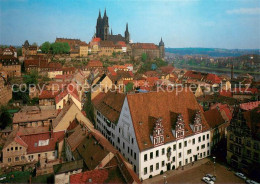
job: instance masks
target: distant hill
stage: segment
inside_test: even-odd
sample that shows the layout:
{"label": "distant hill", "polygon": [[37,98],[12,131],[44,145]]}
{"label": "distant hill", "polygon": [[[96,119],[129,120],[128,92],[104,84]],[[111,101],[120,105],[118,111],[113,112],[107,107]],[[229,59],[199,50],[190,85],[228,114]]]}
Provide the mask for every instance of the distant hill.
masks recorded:
{"label": "distant hill", "polygon": [[210,48],[165,48],[165,52],[166,52],[179,55],[207,55],[213,57],[233,57],[240,56],[248,54],[260,54],[260,49],[228,49]]}

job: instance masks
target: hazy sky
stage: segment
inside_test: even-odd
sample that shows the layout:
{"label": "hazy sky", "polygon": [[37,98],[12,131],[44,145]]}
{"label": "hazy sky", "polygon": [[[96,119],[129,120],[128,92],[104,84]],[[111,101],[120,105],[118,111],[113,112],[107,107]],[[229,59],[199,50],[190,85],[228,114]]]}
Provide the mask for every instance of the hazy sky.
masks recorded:
{"label": "hazy sky", "polygon": [[166,47],[203,47],[226,48],[260,48],[260,0],[0,0],[0,44],[22,45],[25,40],[29,40],[30,44],[34,42],[41,44],[45,41],[55,42],[55,37],[78,38],[84,41],[89,42],[95,32],[96,20],[100,9],[103,17],[104,10],[106,7],[109,20],[110,28],[112,27],[114,33],[124,33],[126,23],[128,21],[131,40],[135,42],[153,42],[158,44],[162,35]]}

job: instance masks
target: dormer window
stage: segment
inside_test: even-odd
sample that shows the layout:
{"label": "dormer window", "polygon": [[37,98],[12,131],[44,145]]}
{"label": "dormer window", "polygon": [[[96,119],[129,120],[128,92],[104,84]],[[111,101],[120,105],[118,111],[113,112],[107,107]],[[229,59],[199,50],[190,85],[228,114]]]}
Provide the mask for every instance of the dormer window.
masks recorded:
{"label": "dormer window", "polygon": [[200,111],[197,111],[195,115],[193,126],[193,132],[196,133],[200,133],[202,130],[202,123]]}
{"label": "dormer window", "polygon": [[179,114],[177,120],[175,128],[175,135],[176,139],[179,139],[184,138],[184,127],[185,127],[183,118],[182,114]]}
{"label": "dormer window", "polygon": [[160,118],[156,120],[153,132],[152,140],[153,140],[154,147],[159,146],[163,144],[164,144],[164,129],[162,125],[162,118]]}

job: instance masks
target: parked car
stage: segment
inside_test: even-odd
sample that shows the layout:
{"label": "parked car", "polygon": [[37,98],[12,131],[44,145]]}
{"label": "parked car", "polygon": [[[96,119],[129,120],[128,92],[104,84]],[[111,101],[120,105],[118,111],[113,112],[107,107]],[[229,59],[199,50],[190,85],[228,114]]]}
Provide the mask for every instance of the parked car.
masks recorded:
{"label": "parked car", "polygon": [[209,177],[203,177],[202,180],[203,181],[208,184],[214,184],[214,180],[213,182]]}
{"label": "parked car", "polygon": [[206,174],[205,177],[211,178],[209,179],[215,182],[216,180],[216,176],[214,176],[211,174]]}
{"label": "parked car", "polygon": [[260,184],[258,182],[251,180],[246,180],[246,183],[249,184]]}
{"label": "parked car", "polygon": [[247,179],[245,175],[242,173],[236,172],[235,175],[242,179],[246,180]]}

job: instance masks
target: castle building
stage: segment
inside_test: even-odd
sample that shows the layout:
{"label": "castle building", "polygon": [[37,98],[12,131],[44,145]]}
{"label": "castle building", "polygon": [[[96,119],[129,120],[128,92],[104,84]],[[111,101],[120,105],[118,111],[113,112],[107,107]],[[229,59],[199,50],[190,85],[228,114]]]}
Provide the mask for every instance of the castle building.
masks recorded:
{"label": "castle building", "polygon": [[129,43],[130,41],[130,34],[128,30],[128,23],[126,24],[126,28],[124,37],[120,34],[114,35],[111,28],[111,33],[109,33],[109,22],[108,17],[105,10],[103,17],[102,19],[101,14],[100,10],[99,12],[99,15],[97,19],[96,30],[96,37],[100,38],[103,42],[105,40],[109,41],[113,41],[114,43],[114,44],[120,41],[125,41],[123,42]]}

